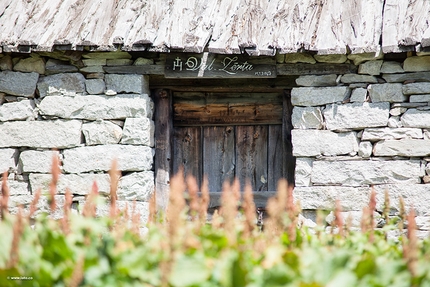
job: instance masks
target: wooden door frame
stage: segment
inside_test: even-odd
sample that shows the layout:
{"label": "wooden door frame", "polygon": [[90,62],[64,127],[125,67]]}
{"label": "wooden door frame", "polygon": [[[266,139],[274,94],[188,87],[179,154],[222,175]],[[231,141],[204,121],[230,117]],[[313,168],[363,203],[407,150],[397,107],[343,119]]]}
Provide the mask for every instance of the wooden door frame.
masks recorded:
{"label": "wooden door frame", "polygon": [[[164,89],[157,89],[152,92],[152,97],[154,102],[155,146],[155,157],[154,161],[155,177],[155,189],[157,210],[165,210],[168,204],[168,199],[170,187],[170,179],[173,169],[172,163],[173,135],[173,110],[172,99],[173,97],[172,90]],[[291,119],[292,107],[290,96],[290,90],[283,90],[283,108],[282,131],[283,152],[284,156],[289,157],[294,161],[292,165],[293,171],[288,171],[288,165],[287,160],[283,160],[283,168],[286,172],[288,182],[294,182],[295,158],[292,155],[291,131],[292,127]],[[268,199],[273,196],[276,192],[255,192],[254,196],[256,207],[265,207]],[[210,192],[210,202],[209,207],[213,208],[221,205],[221,192]]]}

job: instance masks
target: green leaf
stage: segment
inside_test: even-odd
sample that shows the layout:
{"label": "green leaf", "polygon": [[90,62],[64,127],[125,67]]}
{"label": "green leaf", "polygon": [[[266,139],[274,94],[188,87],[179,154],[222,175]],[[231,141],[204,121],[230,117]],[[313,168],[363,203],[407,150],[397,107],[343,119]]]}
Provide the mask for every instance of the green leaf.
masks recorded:
{"label": "green leaf", "polygon": [[352,286],[350,287],[356,286],[357,279],[356,277],[351,271],[347,270],[342,270],[335,274],[335,276],[328,283],[326,286],[329,287],[345,287]]}
{"label": "green leaf", "polygon": [[365,275],[372,274],[375,272],[376,272],[376,268],[375,259],[368,254],[364,256],[363,257],[358,263],[355,269],[355,272],[358,278],[360,279],[364,277]]}
{"label": "green leaf", "polygon": [[203,257],[198,258],[195,256],[191,257],[187,257],[180,255],[174,263],[169,282],[173,286],[181,287],[192,286],[199,286],[205,282],[209,278],[210,274],[210,270],[206,265]]}

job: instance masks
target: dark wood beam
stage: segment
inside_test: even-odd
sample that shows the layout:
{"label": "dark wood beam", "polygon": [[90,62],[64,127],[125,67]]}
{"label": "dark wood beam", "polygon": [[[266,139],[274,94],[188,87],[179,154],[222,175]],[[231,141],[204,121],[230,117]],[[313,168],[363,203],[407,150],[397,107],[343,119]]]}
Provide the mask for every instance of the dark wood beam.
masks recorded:
{"label": "dark wood beam", "polygon": [[153,97],[155,108],[154,120],[155,128],[155,137],[156,141],[155,146],[155,158],[154,162],[155,172],[155,177],[156,201],[158,210],[164,210],[167,206],[169,197],[170,183],[170,178],[172,167],[171,161],[172,153],[172,135],[173,131],[172,122],[172,111],[171,96],[169,90],[158,89],[153,92]]}

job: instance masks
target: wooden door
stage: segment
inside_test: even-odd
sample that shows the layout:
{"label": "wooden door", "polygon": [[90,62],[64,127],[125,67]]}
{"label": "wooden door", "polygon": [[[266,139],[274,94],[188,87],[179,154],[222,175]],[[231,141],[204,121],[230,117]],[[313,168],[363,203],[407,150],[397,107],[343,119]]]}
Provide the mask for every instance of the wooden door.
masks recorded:
{"label": "wooden door", "polygon": [[208,178],[210,192],[221,191],[223,182],[227,180],[231,182],[236,177],[240,180],[242,189],[247,179],[251,182],[254,191],[272,191],[276,190],[277,181],[281,178],[288,178],[291,182],[291,166],[293,159],[288,147],[285,125],[285,118],[284,98],[283,94],[275,93],[185,93],[179,92],[173,94],[173,173],[177,172],[179,167],[183,166],[185,173],[194,175],[200,184],[205,174]]}

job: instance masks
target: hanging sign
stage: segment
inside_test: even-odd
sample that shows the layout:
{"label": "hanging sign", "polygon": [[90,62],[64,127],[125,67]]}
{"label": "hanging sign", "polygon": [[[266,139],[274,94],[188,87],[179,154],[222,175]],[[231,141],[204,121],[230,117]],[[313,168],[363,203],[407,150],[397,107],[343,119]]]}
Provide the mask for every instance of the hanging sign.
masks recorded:
{"label": "hanging sign", "polygon": [[276,78],[276,65],[273,59],[265,61],[263,59],[255,57],[253,58],[242,55],[225,55],[205,53],[199,54],[193,54],[179,53],[177,54],[167,54],[165,66],[165,77],[168,78]]}

